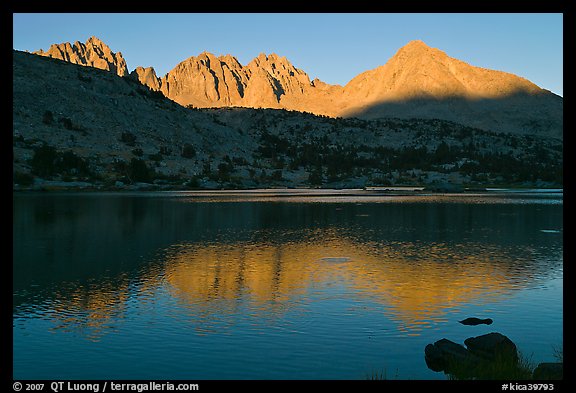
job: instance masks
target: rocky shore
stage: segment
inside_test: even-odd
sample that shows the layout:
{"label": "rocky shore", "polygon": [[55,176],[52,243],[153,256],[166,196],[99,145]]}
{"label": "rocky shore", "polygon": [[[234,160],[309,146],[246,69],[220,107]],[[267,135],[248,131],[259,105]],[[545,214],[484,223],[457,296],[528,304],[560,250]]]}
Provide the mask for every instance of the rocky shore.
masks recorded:
{"label": "rocky shore", "polygon": [[563,362],[549,363],[540,363],[532,370],[528,365],[521,361],[516,345],[507,337],[501,333],[493,332],[479,336],[467,338],[464,342],[465,346],[444,338],[426,346],[424,351],[426,364],[431,370],[444,373],[455,379],[499,379],[536,380],[563,380]]}

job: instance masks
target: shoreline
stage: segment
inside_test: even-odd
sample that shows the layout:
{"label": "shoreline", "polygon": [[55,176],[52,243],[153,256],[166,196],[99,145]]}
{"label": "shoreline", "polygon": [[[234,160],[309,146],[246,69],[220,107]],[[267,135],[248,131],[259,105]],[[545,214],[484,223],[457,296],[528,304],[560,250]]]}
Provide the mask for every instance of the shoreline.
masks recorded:
{"label": "shoreline", "polygon": [[119,195],[157,193],[178,195],[190,197],[365,197],[388,196],[415,196],[448,195],[459,196],[518,194],[554,194],[563,195],[563,188],[544,188],[511,186],[507,187],[465,187],[457,189],[437,189],[418,186],[373,187],[357,188],[268,188],[264,187],[258,188],[234,189],[188,189],[180,187],[160,187],[154,184],[142,183],[123,188],[86,186],[67,187],[59,185],[43,185],[39,187],[13,188],[13,194],[73,194],[77,193],[86,194],[115,193]]}

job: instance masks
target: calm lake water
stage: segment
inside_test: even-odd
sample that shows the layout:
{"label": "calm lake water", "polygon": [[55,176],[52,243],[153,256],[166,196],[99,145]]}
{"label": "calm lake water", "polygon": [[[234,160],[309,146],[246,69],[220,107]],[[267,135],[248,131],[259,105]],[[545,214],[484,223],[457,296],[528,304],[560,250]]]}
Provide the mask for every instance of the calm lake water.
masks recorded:
{"label": "calm lake water", "polygon": [[[428,370],[424,360],[424,347],[444,337],[460,343],[469,337],[496,331],[508,336],[531,362],[555,361],[554,351],[563,347],[563,193],[534,192],[526,193],[499,192],[453,195],[338,195],[315,195],[164,192],[152,193],[13,194],[13,378],[24,379],[365,379],[372,374],[385,374],[388,379],[446,379],[446,375]],[[456,321],[472,316],[494,319],[493,325],[463,326]]]}

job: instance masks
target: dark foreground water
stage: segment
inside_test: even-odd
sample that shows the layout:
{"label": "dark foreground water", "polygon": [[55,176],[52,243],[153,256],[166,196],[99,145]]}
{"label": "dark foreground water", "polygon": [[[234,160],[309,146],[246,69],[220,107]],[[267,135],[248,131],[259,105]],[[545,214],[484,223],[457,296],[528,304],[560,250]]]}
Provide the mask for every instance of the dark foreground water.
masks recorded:
{"label": "dark foreground water", "polygon": [[[511,337],[525,357],[533,362],[555,361],[554,352],[562,347],[563,242],[562,193],[536,192],[441,196],[238,196],[217,193],[63,194],[14,194],[13,234],[13,377],[17,379],[363,379],[375,373],[390,379],[446,379],[445,375],[427,369],[424,359],[424,346],[444,337],[462,343],[465,338],[496,331]],[[494,319],[493,325],[465,326],[456,322],[470,316]]]}

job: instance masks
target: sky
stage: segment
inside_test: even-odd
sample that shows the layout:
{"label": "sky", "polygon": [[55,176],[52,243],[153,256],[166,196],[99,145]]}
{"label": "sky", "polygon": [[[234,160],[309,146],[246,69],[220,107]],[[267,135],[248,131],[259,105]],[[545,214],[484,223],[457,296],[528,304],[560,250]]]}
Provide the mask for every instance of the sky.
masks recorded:
{"label": "sky", "polygon": [[164,13],[76,14],[70,13],[50,14],[16,13],[13,17],[13,49],[26,51],[47,50],[52,43],[84,41],[95,35],[108,45],[113,52],[122,52],[130,71],[139,66],[153,66],[158,76],[163,76],[180,62],[191,56],[196,56],[205,51],[218,55],[232,54],[244,65],[260,53],[285,55],[294,66],[306,72],[311,79],[318,78],[327,83],[344,85],[358,74],[385,64],[400,48],[412,40],[419,39],[453,57],[475,66],[512,73],[525,78],[542,87],[563,97],[563,15],[559,13],[464,13],[410,13],[406,14],[388,13],[243,13],[219,14],[202,13],[176,14]]}

